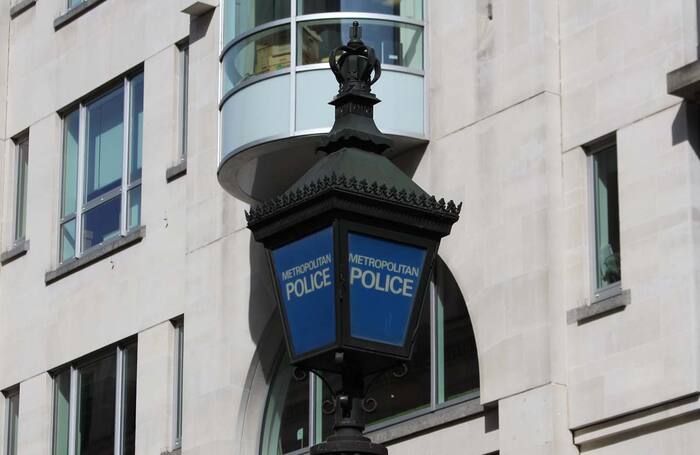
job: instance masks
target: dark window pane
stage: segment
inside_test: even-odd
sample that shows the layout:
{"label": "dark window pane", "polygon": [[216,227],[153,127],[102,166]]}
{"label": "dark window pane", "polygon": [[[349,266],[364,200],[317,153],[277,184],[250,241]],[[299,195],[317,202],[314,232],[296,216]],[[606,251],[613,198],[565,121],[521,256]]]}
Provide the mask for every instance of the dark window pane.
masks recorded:
{"label": "dark window pane", "polygon": [[85,212],[83,220],[84,225],[83,230],[83,251],[119,235],[120,233],[120,222],[121,196],[117,196],[107,202]]}
{"label": "dark window pane", "polygon": [[615,146],[595,154],[593,158],[596,238],[596,258],[597,272],[596,282],[598,289],[617,282],[621,280],[620,259],[619,205],[617,161]]}
{"label": "dark window pane", "polygon": [[[423,37],[422,28],[412,25],[395,23],[384,21],[373,21],[367,20],[362,23],[362,38],[365,43],[375,49],[376,55],[383,65],[394,65],[407,67],[419,70],[423,69]],[[349,40],[349,30],[353,20],[342,20],[334,19],[299,23],[298,56],[300,64],[303,65],[328,62],[330,51]]]}
{"label": "dark window pane", "polygon": [[79,390],[77,435],[76,439],[77,455],[113,455],[114,449],[116,370],[116,355],[110,356],[96,361],[79,369]]}
{"label": "dark window pane", "polygon": [[442,403],[479,388],[479,375],[476,345],[472,327],[464,299],[455,280],[445,265],[440,261],[435,274],[435,284],[437,301],[436,316],[438,391],[438,402]]}
{"label": "dark window pane", "polygon": [[135,427],[136,405],[137,358],[137,345],[135,342],[124,349],[124,369],[124,390],[122,423],[123,439],[123,455],[133,455],[135,452]]}
{"label": "dark window pane", "polygon": [[77,192],[78,157],[79,149],[78,145],[79,137],[79,112],[77,109],[64,117],[64,134],[62,180],[62,216],[66,216],[76,212]]}
{"label": "dark window pane", "polygon": [[289,360],[285,357],[281,362],[272,385],[265,413],[263,440],[261,454],[266,455],[276,455],[291,452],[308,446],[309,420],[309,381],[307,376],[300,380],[295,379],[292,374],[292,367],[288,365]]}
{"label": "dark window pane", "polygon": [[124,118],[123,114],[124,110],[123,88],[121,87],[97,100],[87,106],[87,121],[85,175],[85,202],[92,200],[121,185],[122,171],[122,162],[124,138],[123,125]]}
{"label": "dark window pane", "polygon": [[142,160],[143,130],[143,108],[144,86],[144,78],[143,74],[139,74],[131,80],[130,93],[130,108],[129,131],[129,151],[130,155],[129,162],[129,181],[132,182],[141,178]]}
{"label": "dark window pane", "polygon": [[290,54],[290,31],[289,24],[260,32],[247,38],[233,46],[226,54],[223,61],[224,69],[224,77],[223,90],[227,91],[250,77],[286,68],[290,66],[291,59]]}
{"label": "dark window pane", "polygon": [[66,368],[54,377],[54,405],[53,428],[53,455],[68,455],[69,421],[70,379],[70,368]]}
{"label": "dark window pane", "polygon": [[299,14],[310,14],[330,12],[364,12],[393,15],[402,16],[417,19],[422,19],[422,0],[299,0]]}

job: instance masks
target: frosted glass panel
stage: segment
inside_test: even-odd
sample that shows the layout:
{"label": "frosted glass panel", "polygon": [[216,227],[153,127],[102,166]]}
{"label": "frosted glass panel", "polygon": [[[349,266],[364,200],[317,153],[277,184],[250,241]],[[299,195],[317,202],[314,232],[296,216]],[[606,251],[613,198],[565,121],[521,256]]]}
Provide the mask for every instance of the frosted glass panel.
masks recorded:
{"label": "frosted glass panel", "polygon": [[258,82],[239,91],[226,101],[221,112],[222,120],[222,158],[239,147],[250,142],[273,136],[289,135],[290,95],[290,81],[288,75],[283,75]]}
{"label": "frosted glass panel", "polygon": [[[424,136],[423,76],[384,70],[380,79],[373,87],[373,91],[382,102],[375,106],[374,111],[375,121],[380,130],[389,133],[400,133],[420,137]],[[318,70],[301,72],[297,74],[297,131],[331,127],[334,120],[333,107],[326,104],[337,94],[338,86],[330,70]]]}

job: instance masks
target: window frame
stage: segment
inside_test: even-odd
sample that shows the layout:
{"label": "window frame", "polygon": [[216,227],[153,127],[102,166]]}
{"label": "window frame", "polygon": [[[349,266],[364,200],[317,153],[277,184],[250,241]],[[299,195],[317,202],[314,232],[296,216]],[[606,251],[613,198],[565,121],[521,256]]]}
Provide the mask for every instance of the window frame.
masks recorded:
{"label": "window frame", "polygon": [[[12,244],[13,248],[26,241],[27,237],[27,224],[26,220],[27,216],[28,165],[29,145],[29,134],[28,131],[19,135],[13,139],[15,164],[14,168],[14,201],[13,205]],[[25,163],[25,174],[22,173],[23,168],[22,163]],[[22,218],[20,221],[20,208],[22,211]],[[27,147],[23,149],[23,145]]]}
{"label": "window frame", "polygon": [[[622,280],[606,285],[599,287],[597,281],[599,270],[597,243],[597,201],[595,159],[595,155],[604,154],[614,148],[616,155],[616,167],[619,173],[617,154],[617,146],[616,131],[602,137],[584,146],[583,148],[586,154],[588,211],[589,229],[588,228],[589,256],[589,286],[592,303],[607,299],[621,293],[622,291]],[[618,179],[618,217],[619,215],[619,181]],[[618,219],[618,232],[619,230],[619,217]]]}
{"label": "window frame", "polygon": [[114,435],[114,454],[123,455],[124,443],[123,424],[125,416],[126,366],[126,351],[133,346],[138,350],[138,341],[135,336],[114,345],[96,351],[60,367],[56,368],[49,372],[53,382],[52,387],[51,434],[50,455],[58,455],[56,445],[58,426],[56,410],[57,411],[58,377],[65,372],[69,372],[69,395],[68,434],[67,455],[75,455],[77,451],[77,440],[79,419],[80,381],[80,371],[84,368],[114,355],[116,364],[115,375],[115,388]]}
{"label": "window frame", "polygon": [[172,400],[172,450],[179,449],[182,447],[182,435],[183,387],[184,371],[183,367],[184,353],[184,318],[180,317],[171,321],[174,331],[173,381]]}
{"label": "window frame", "polygon": [[178,52],[178,69],[179,73],[178,88],[178,163],[186,162],[187,157],[188,126],[189,120],[189,89],[190,83],[189,79],[190,67],[190,44],[189,37],[177,44]]}
{"label": "window frame", "polygon": [[[60,112],[62,124],[61,159],[61,186],[58,229],[59,265],[74,261],[128,234],[141,228],[141,202],[139,206],[139,224],[131,228],[128,227],[129,193],[142,185],[142,176],[130,181],[131,149],[131,92],[132,82],[140,76],[144,77],[144,68],[140,67],[120,76],[113,81],[106,84]],[[84,201],[85,195],[87,141],[87,110],[89,106],[120,89],[122,90],[123,104],[122,120],[123,136],[120,186],[111,190],[89,201]],[[83,250],[83,237],[84,219],[87,212],[110,202],[120,196],[119,233],[118,237],[108,239]],[[78,127],[76,177],[76,190],[75,211],[66,215],[63,214],[66,193],[63,178],[66,166],[67,118],[76,111],[78,116]],[[75,223],[74,255],[64,258],[61,249],[63,238],[63,226],[74,219]]]}
{"label": "window frame", "polygon": [[[20,387],[21,386],[17,385],[3,391],[2,395],[5,401],[4,424],[4,441],[2,441],[3,455],[17,455],[18,428],[19,418],[16,425],[13,425],[11,415],[13,408],[12,403],[12,399],[16,397],[17,399],[18,417],[19,415]],[[14,447],[14,451],[10,450]]]}

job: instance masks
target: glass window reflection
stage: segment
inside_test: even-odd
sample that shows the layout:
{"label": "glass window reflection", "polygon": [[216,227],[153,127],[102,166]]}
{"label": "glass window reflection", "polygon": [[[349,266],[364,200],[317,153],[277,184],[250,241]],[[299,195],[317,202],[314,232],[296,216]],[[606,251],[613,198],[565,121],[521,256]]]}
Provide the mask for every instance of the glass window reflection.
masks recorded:
{"label": "glass window reflection", "polygon": [[256,27],[269,22],[290,17],[291,4],[291,0],[226,0],[224,8],[225,12],[224,41],[225,43],[237,36]]}
{"label": "glass window reflection", "polygon": [[415,19],[422,19],[422,0],[299,0],[299,14],[311,14],[333,12],[362,12],[400,16]]}
{"label": "glass window reflection", "polygon": [[243,40],[231,48],[223,59],[224,71],[224,93],[238,84],[254,76],[287,68],[291,65],[290,42],[290,29],[287,25],[266,30]]}

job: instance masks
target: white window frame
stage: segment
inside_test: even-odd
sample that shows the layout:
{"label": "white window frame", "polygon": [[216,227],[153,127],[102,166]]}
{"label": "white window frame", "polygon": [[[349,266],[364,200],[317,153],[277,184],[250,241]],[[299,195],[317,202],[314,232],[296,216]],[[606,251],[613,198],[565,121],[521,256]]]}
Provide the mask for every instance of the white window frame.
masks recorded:
{"label": "white window frame", "polygon": [[[11,406],[10,402],[12,398],[17,397],[19,406],[19,398],[20,392],[19,385],[18,385],[2,392],[5,401],[4,424],[4,440],[2,446],[4,455],[15,455],[17,452],[17,444],[18,438],[13,435],[13,429],[11,426]],[[10,448],[11,442],[14,442],[15,451],[14,454],[10,452]],[[19,434],[18,427],[15,431]]]}
{"label": "white window frame", "polygon": [[184,319],[180,318],[172,321],[174,332],[173,382],[172,401],[172,449],[178,449],[182,447],[182,427],[183,395],[183,384],[184,372],[183,368],[184,350]]}
{"label": "white window frame", "polygon": [[[55,455],[55,446],[57,426],[55,407],[56,407],[56,379],[58,375],[69,369],[70,375],[69,414],[68,435],[68,455],[75,455],[77,451],[77,434],[79,387],[79,375],[81,368],[94,362],[113,355],[114,351],[110,349],[87,357],[75,362],[69,366],[57,370],[52,374],[53,380],[51,449],[50,454]],[[116,346],[116,373],[114,425],[115,429],[114,440],[114,454],[119,455],[123,454],[123,426],[125,401],[124,394],[126,384],[125,367],[126,358],[125,351],[133,345],[137,346],[137,341],[132,341]]]}
{"label": "white window frame", "polygon": [[178,51],[179,80],[178,83],[178,163],[186,162],[187,156],[188,125],[189,119],[188,111],[189,107],[189,74],[190,64],[189,46],[190,48],[189,37],[177,45]]}
{"label": "white window frame", "polygon": [[[591,302],[595,302],[603,300],[621,293],[621,280],[605,286],[598,287],[597,282],[599,264],[598,263],[596,232],[596,181],[594,157],[600,153],[604,153],[613,147],[617,152],[617,142],[615,133],[611,133],[583,147],[586,153],[587,169],[587,186],[589,230],[588,231],[589,253],[589,287],[591,294]],[[619,180],[618,182],[618,195],[619,193]]]}
{"label": "white window frame", "polygon": [[[129,191],[141,185],[142,177],[130,182],[129,177],[129,170],[131,155],[129,148],[130,144],[131,85],[133,79],[144,73],[142,71],[131,75],[124,76],[121,82],[103,91],[98,95],[81,102],[77,108],[67,111],[63,116],[64,125],[67,117],[77,109],[79,117],[78,142],[77,184],[76,193],[76,212],[59,218],[59,246],[62,242],[62,231],[60,227],[75,218],[75,234],[74,257],[63,259],[59,250],[59,263],[65,263],[77,259],[111,241],[104,241],[83,251],[83,219],[86,212],[108,202],[116,197],[121,196],[120,206],[120,237],[126,236],[129,231],[128,226],[128,199]],[[110,191],[91,201],[83,202],[85,189],[85,169],[87,106],[118,89],[120,85],[123,89],[123,140],[121,186]],[[65,125],[63,129],[62,154],[62,166],[66,165],[64,153],[66,140]],[[63,206],[63,198],[66,190],[61,187],[61,206]],[[137,230],[137,226],[130,230]]]}
{"label": "white window frame", "polygon": [[[26,132],[14,139],[14,156],[15,160],[14,181],[14,193],[13,216],[12,231],[13,247],[18,245],[26,240],[27,236],[26,230],[27,226],[26,218],[27,212],[27,199],[28,181],[27,183],[28,171],[24,179],[21,179],[21,173],[23,158],[22,145],[26,144],[26,159],[28,164],[29,146],[29,134]],[[20,205],[22,205],[25,213],[22,229],[25,232],[19,236],[20,227],[19,222],[19,217]],[[20,202],[20,196],[22,199]]]}

